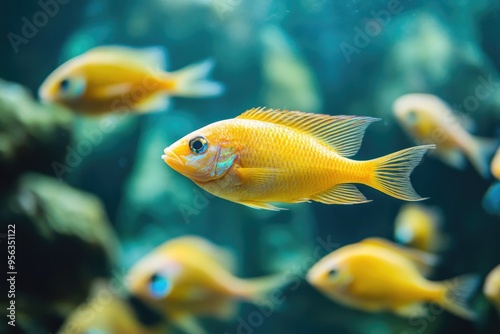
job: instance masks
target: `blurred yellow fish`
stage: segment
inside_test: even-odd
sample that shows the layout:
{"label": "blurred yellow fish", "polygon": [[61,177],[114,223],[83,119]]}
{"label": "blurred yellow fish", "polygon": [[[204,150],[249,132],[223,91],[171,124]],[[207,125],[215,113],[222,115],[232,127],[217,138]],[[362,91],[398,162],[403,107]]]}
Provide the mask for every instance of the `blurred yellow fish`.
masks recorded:
{"label": "blurred yellow fish", "polygon": [[149,317],[147,323],[141,322],[140,317],[128,299],[111,292],[115,290],[105,286],[100,286],[94,293],[90,300],[79,307],[68,317],[58,333],[63,334],[165,334],[169,333],[168,326],[163,318],[159,316]]}
{"label": "blurred yellow fish", "polygon": [[467,156],[471,163],[481,175],[485,178],[489,176],[488,164],[495,147],[494,141],[473,136],[466,131],[462,125],[463,121],[463,116],[459,116],[453,112],[451,108],[443,101],[434,95],[424,94],[408,94],[400,97],[393,103],[393,112],[399,122],[408,133],[416,140],[420,143],[435,143],[437,147],[434,153],[444,162],[455,168],[461,169],[465,169],[465,156]]}
{"label": "blurred yellow fish", "polygon": [[500,147],[496,152],[492,160],[490,168],[491,174],[498,180],[500,180]]}
{"label": "blurred yellow fish", "polygon": [[370,238],[357,243],[343,247],[331,253],[322,259],[311,268],[307,275],[308,282],[330,298],[346,306],[372,312],[389,311],[404,317],[417,317],[425,314],[424,303],[436,303],[452,313],[467,319],[473,319],[475,314],[465,306],[465,300],[473,291],[477,284],[477,276],[465,276],[442,282],[432,282],[423,277],[423,272],[416,262],[432,264],[435,260],[430,255],[419,251],[396,246],[390,242],[375,238]]}
{"label": "blurred yellow fish", "polygon": [[185,236],[168,241],[154,250],[134,266],[129,273],[127,282],[131,293],[145,302],[163,314],[174,324],[190,333],[201,333],[205,331],[196,323],[195,316],[212,316],[222,319],[230,319],[235,315],[236,309],[234,304],[235,300],[257,301],[263,297],[271,290],[285,284],[285,280],[281,275],[252,279],[242,279],[236,277],[226,268],[232,261],[224,251],[206,240],[195,236]]}
{"label": "blurred yellow fish", "polygon": [[161,49],[157,47],[138,49],[121,46],[101,46],[90,50],[64,63],[48,76],[39,89],[39,96],[44,101],[57,103],[82,113],[92,115],[97,115],[118,111],[122,112],[131,111],[146,112],[166,109],[169,96],[200,97],[215,96],[222,92],[221,84],[205,79],[213,66],[211,60],[192,65],[175,72],[169,73],[163,71],[165,56]]}
{"label": "blurred yellow fish", "polygon": [[495,307],[500,314],[500,265],[497,265],[488,275],[483,286],[483,293],[487,298]]}
{"label": "blurred yellow fish", "polygon": [[401,243],[426,252],[436,252],[445,248],[447,241],[440,230],[442,215],[441,211],[434,207],[428,207],[418,204],[411,203],[402,206],[395,220],[395,229],[394,234],[395,240]]}
{"label": "blurred yellow fish", "polygon": [[410,148],[368,161],[357,161],[346,158],[358,153],[366,127],[378,119],[355,116],[335,116],[259,108],[254,108],[233,119],[216,122],[187,135],[165,149],[162,157],[169,166],[190,179],[208,192],[225,199],[257,209],[280,210],[269,202],[297,203],[311,200],[328,204],[351,204],[369,202],[353,183],[365,184],[396,198],[411,201],[422,200],[410,183],[409,176],[427,150],[432,149],[434,145],[427,145]]}

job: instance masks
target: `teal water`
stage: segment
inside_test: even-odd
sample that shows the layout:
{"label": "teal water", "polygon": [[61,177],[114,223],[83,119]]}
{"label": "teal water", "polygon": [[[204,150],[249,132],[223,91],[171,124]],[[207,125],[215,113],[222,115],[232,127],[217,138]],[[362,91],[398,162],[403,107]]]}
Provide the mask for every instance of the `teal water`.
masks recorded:
{"label": "teal water", "polygon": [[[226,321],[203,316],[198,323],[209,333],[397,333],[499,333],[499,315],[478,287],[468,302],[479,318],[471,322],[430,306],[426,316],[405,318],[386,313],[370,313],[342,306],[324,296],[304,281],[304,273],[320,258],[335,249],[373,236],[393,240],[395,216],[404,203],[363,185],[359,187],[371,203],[348,206],[313,203],[286,205],[287,211],[274,212],[254,210],[210,195],[160,160],[163,149],[185,135],[208,124],[233,117],[257,106],[330,114],[370,116],[383,119],[368,128],[356,160],[372,159],[416,144],[393,118],[392,102],[403,94],[419,92],[437,95],[470,120],[472,134],[497,140],[500,121],[500,43],[497,35],[500,19],[500,4],[494,0],[463,1],[213,0],[96,0],[90,1],[44,0],[6,3],[0,14],[2,24],[0,104],[0,236],[8,236],[7,225],[16,224],[16,327],[4,316],[0,326],[2,333],[56,333],[73,310],[90,302],[95,281],[121,280],[131,267],[164,241],[187,234],[199,235],[229,250],[235,256],[234,273],[245,278],[286,271],[293,281],[282,289],[282,298],[267,305],[242,304],[234,308],[235,316]],[[150,114],[110,114],[102,118],[87,117],[37,103],[37,90],[48,74],[65,61],[99,45],[124,45],[138,48],[158,46],[167,51],[167,70],[175,70],[207,58],[215,62],[211,77],[226,87],[222,95],[210,98],[171,98],[169,106]],[[500,263],[499,192],[492,191],[483,208],[483,197],[495,178],[482,178],[468,161],[463,170],[453,168],[432,156],[425,156],[410,178],[418,194],[430,198],[421,204],[438,207],[443,215],[442,230],[450,237],[430,280],[441,280],[475,272],[482,282],[491,269]],[[131,317],[148,330],[159,323],[169,322],[122,286],[118,294],[133,309]],[[11,298],[6,299],[9,286],[2,286],[1,304],[6,316]],[[118,333],[122,331],[94,327],[73,333]],[[2,254],[7,254],[8,237],[2,243]],[[3,256],[2,268],[7,267],[7,255]],[[167,331],[183,333],[178,327]],[[94,314],[104,314],[101,307]]]}

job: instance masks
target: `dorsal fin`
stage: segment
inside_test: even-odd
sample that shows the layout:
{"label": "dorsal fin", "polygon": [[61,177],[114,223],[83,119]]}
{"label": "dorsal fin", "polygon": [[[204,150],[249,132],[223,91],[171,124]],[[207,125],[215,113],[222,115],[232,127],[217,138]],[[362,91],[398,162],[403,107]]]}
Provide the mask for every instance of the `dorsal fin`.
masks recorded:
{"label": "dorsal fin", "polygon": [[236,262],[234,257],[230,251],[217,245],[206,239],[195,235],[185,235],[171,240],[166,243],[165,246],[170,248],[174,248],[178,250],[185,250],[189,252],[195,251],[209,259],[214,261],[226,269],[231,272],[236,268]]}
{"label": "dorsal fin", "polygon": [[399,254],[412,262],[415,266],[418,271],[425,276],[431,273],[433,269],[439,261],[439,257],[435,255],[426,252],[411,248],[399,245],[387,240],[381,238],[375,237],[370,237],[372,238],[367,238],[359,242],[366,245],[370,245],[387,249],[391,251]]}
{"label": "dorsal fin", "polygon": [[249,119],[283,125],[309,134],[332,147],[338,154],[345,157],[349,157],[357,153],[360,147],[363,136],[366,129],[369,124],[380,119],[368,117],[341,115],[334,116],[322,114],[306,113],[298,111],[292,111],[275,109],[257,108],[253,108],[238,116],[239,119]]}
{"label": "dorsal fin", "polygon": [[127,63],[150,67],[156,70],[163,70],[166,66],[168,55],[166,49],[160,46],[155,46],[140,48],[135,48],[117,45],[107,45],[103,46],[99,46],[89,50],[85,54],[86,57],[97,57],[97,59],[110,59],[115,62],[126,61]]}

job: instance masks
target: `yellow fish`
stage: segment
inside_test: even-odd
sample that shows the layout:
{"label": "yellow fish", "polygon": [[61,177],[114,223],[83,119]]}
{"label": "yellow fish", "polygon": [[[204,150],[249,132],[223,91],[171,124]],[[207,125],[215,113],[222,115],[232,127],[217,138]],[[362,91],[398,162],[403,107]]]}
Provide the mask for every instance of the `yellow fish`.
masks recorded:
{"label": "yellow fish", "polygon": [[394,232],[395,240],[401,243],[426,252],[434,252],[443,249],[446,245],[447,241],[440,230],[442,218],[442,213],[436,208],[412,203],[402,206],[395,220],[395,230]]}
{"label": "yellow fish", "polygon": [[221,319],[229,319],[235,315],[236,308],[234,304],[236,300],[245,300],[251,302],[258,301],[270,291],[285,284],[286,280],[281,275],[252,279],[243,279],[234,276],[227,268],[232,261],[224,251],[206,240],[196,236],[185,236],[168,241],[154,250],[139,262],[130,270],[127,281],[129,289],[132,294],[163,314],[174,324],[190,333],[201,333],[205,331],[196,323],[195,316],[211,316]]}
{"label": "yellow fish", "polygon": [[497,265],[488,275],[483,286],[483,293],[491,303],[495,306],[500,314],[500,265]]}
{"label": "yellow fish", "polygon": [[[98,334],[165,334],[170,333],[168,326],[163,318],[152,311],[145,311],[146,305],[141,308],[133,307],[131,301],[112,292],[113,290],[106,286],[100,286],[94,293],[91,299],[79,307],[68,317],[58,333],[61,334],[89,334],[93,333]],[[148,321],[145,323],[141,322],[138,312],[148,312]]]}
{"label": "yellow fish", "polygon": [[206,79],[213,66],[211,60],[192,65],[177,71],[169,73],[164,71],[165,56],[160,48],[135,49],[122,46],[100,46],[92,49],[64,63],[48,76],[39,89],[39,95],[41,100],[60,104],[79,112],[90,115],[98,115],[116,111],[125,112],[132,111],[145,112],[166,109],[169,96],[202,97],[219,95],[222,91],[222,85]]}
{"label": "yellow fish", "polygon": [[309,271],[307,275],[308,282],[328,297],[346,306],[372,312],[389,311],[404,317],[417,317],[425,314],[424,303],[436,303],[452,313],[467,319],[473,319],[475,314],[465,306],[465,300],[473,291],[477,284],[477,276],[465,276],[442,282],[432,282],[423,277],[422,264],[434,264],[435,258],[428,254],[415,250],[400,247],[382,239],[370,238],[357,243],[343,247],[329,254],[315,264]]}
{"label": "yellow fish", "polygon": [[468,133],[462,125],[464,122],[464,117],[454,113],[450,107],[443,101],[434,95],[424,94],[409,94],[399,97],[393,104],[393,111],[396,118],[405,130],[419,143],[435,144],[437,147],[434,153],[444,162],[453,167],[464,170],[466,162],[465,157],[466,156],[479,173],[485,178],[489,176],[488,164],[495,147],[494,141],[487,139],[476,137]]}
{"label": "yellow fish", "polygon": [[258,209],[280,210],[269,202],[297,203],[311,200],[328,204],[352,204],[369,202],[353,183],[367,185],[399,199],[412,201],[423,200],[414,190],[409,179],[409,175],[427,150],[432,149],[433,144],[409,148],[377,159],[362,161],[347,159],[359,150],[366,127],[378,119],[355,116],[334,116],[259,108],[254,108],[233,119],[216,122],[187,135],[165,149],[162,158],[173,169],[194,181],[198,185],[210,193],[228,200]]}
{"label": "yellow fish", "polygon": [[491,174],[498,180],[500,180],[500,147],[496,152],[492,160],[490,168]]}

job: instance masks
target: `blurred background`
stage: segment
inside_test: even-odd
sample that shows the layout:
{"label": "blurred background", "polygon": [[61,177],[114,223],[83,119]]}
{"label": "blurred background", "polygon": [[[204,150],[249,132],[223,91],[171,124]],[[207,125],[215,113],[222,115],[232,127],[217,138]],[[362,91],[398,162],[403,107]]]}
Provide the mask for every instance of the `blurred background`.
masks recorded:
{"label": "blurred background", "polygon": [[[500,121],[500,3],[493,0],[428,1],[394,0],[373,1],[301,0],[105,0],[3,1],[0,16],[3,37],[0,43],[0,213],[2,254],[6,254],[8,224],[16,225],[16,327],[8,326],[5,315],[0,325],[1,333],[57,333],[67,317],[78,307],[89,307],[93,316],[104,313],[109,300],[91,308],[96,282],[123,281],[127,271],[150,251],[168,239],[187,234],[196,234],[230,250],[236,257],[235,274],[246,278],[287,270],[298,280],[284,292],[285,300],[268,315],[253,304],[243,303],[229,323],[208,318],[200,321],[208,333],[500,333],[498,314],[478,289],[470,304],[481,316],[473,323],[442,311],[417,320],[384,313],[374,314],[346,308],[320,294],[301,277],[308,268],[332,249],[374,236],[393,240],[395,219],[404,203],[367,187],[359,186],[371,203],[351,206],[312,204],[296,204],[281,212],[258,211],[208,195],[188,179],[173,171],[160,158],[164,148],[191,131],[216,121],[235,117],[249,108],[260,106],[332,114],[362,115],[383,118],[368,128],[356,160],[371,159],[415,144],[395,121],[391,106],[394,100],[405,93],[421,92],[435,94],[461,111],[482,84],[492,93],[466,111],[474,124],[473,134],[497,139]],[[107,131],[100,130],[103,118],[87,117],[37,102],[37,89],[46,77],[63,62],[99,45],[160,46],[168,51],[167,70],[174,70],[208,58],[216,63],[211,77],[226,86],[223,95],[204,99],[174,98],[167,111],[145,114],[106,115]],[[482,279],[500,262],[499,193],[495,194],[496,208],[484,210],[483,197],[494,180],[482,178],[469,164],[465,170],[456,170],[427,155],[411,177],[417,193],[430,198],[421,204],[438,208],[442,214],[442,230],[449,238],[440,252],[442,260],[430,278],[437,281],[467,273],[478,273]],[[138,316],[139,328],[158,324],[161,320]],[[7,287],[2,279],[1,305],[7,307]],[[126,297],[135,315],[144,313],[132,298]],[[101,334],[107,331],[74,331],[74,333]],[[263,314],[257,322],[250,314]]]}

